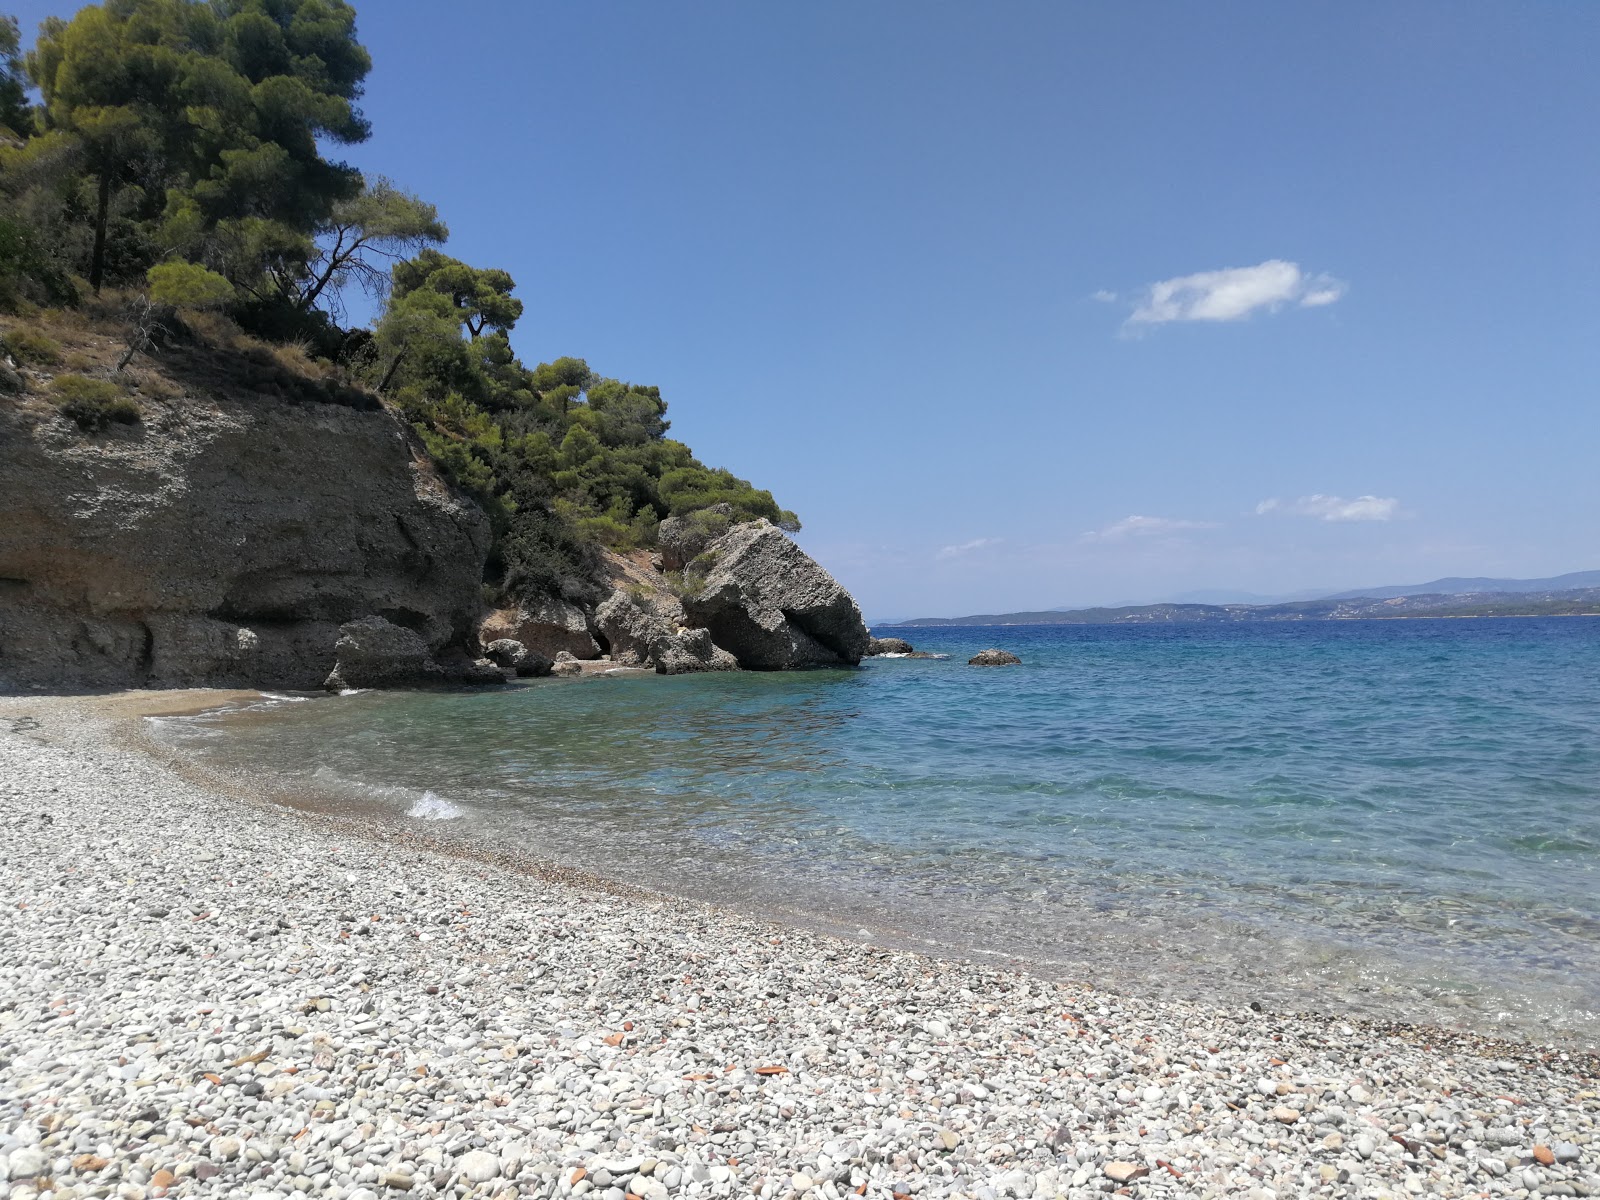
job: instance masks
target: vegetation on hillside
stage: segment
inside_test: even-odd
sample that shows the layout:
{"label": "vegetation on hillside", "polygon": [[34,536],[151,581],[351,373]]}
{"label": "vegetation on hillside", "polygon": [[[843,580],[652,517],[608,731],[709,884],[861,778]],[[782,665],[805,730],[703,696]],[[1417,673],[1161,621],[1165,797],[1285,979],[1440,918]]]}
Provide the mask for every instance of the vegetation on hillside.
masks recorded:
{"label": "vegetation on hillside", "polygon": [[[407,417],[447,474],[487,508],[497,531],[488,582],[513,594],[587,594],[596,545],[625,549],[653,545],[659,521],[726,502],[740,520],[761,517],[798,527],[766,491],[696,460],[687,446],[670,438],[660,389],[602,377],[579,358],[562,357],[529,369],[513,353],[509,336],[524,311],[509,273],[466,265],[440,251],[449,231],[431,203],[323,154],[325,149],[361,143],[370,129],[357,103],[372,60],[357,39],[355,12],[344,0],[108,0],[44,22],[26,55],[15,20],[0,19],[0,309],[24,315],[114,296],[127,302],[128,356],[159,353],[161,325],[215,328],[222,321],[246,339],[296,347],[342,386],[373,389]],[[89,431],[138,416],[114,394],[121,368],[108,380],[56,384],[63,409]],[[345,301],[353,288],[381,302],[381,316],[372,329],[345,329]],[[27,339],[13,329],[6,343],[16,352]]]}

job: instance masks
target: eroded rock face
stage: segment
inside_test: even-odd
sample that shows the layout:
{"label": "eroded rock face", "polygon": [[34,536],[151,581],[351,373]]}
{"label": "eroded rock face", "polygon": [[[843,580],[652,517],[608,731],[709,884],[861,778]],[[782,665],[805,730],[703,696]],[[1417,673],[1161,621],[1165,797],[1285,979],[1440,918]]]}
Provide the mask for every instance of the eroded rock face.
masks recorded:
{"label": "eroded rock face", "polygon": [[773,670],[860,663],[871,639],[853,597],[772,523],[760,520],[735,526],[702,552],[713,560],[694,593],[683,599],[688,624],[708,630],[714,644],[732,653],[740,666],[750,669]]}
{"label": "eroded rock face", "polygon": [[517,607],[495,610],[481,621],[478,636],[483,644],[506,639],[518,641],[529,651],[552,660],[564,652],[579,660],[598,659],[602,651],[591,632],[588,619],[581,608],[565,600],[547,598]]}
{"label": "eroded rock face", "polygon": [[9,404],[0,415],[0,685],[75,688],[154,686],[320,687],[335,666],[341,627],[373,616],[411,635],[431,658],[468,641],[476,613],[490,529],[481,511],[446,486],[402,423],[386,412],[260,399],[145,401],[143,422],[91,437],[41,404]]}

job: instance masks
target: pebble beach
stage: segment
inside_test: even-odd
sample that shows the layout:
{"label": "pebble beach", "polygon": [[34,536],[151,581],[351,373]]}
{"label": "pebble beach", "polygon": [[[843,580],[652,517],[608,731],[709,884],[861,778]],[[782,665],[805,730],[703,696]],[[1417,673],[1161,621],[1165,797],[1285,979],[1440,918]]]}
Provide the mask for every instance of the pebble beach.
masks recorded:
{"label": "pebble beach", "polygon": [[1144,1197],[1600,1196],[1600,1080],[1595,1059],[1579,1052],[1340,1017],[1151,1000],[794,930],[693,903],[604,885],[604,863],[520,863],[464,854],[415,828],[374,828],[335,814],[288,809],[242,781],[224,788],[151,751],[140,733],[142,714],[183,697],[0,698],[0,1200],[214,1196],[383,1197],[808,1198],[1137,1196]]}

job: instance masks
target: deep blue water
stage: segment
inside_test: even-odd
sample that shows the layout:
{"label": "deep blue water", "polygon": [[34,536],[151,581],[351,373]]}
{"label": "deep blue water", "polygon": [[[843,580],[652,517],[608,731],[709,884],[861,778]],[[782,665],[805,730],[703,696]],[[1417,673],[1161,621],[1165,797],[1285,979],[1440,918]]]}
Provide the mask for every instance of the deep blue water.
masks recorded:
{"label": "deep blue water", "polygon": [[[1117,988],[1383,1015],[1593,1041],[1600,1037],[1600,619],[1323,621],[1235,626],[1064,626],[893,630],[946,660],[871,660],[855,671],[535,681],[500,692],[370,693],[161,724],[164,734],[228,765],[286,775],[293,785],[360,799],[616,877],[914,946],[1025,957],[1047,970]],[[970,669],[964,659],[991,644],[1019,653],[1020,668]]]}

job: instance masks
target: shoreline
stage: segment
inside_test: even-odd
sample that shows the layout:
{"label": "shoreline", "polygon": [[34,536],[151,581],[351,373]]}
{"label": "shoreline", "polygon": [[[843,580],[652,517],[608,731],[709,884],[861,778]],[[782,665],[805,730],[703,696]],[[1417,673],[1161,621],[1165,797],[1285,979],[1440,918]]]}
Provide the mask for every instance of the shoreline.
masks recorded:
{"label": "shoreline", "polygon": [[447,839],[276,805],[248,780],[228,793],[147,743],[141,716],[215,707],[227,693],[0,698],[0,817],[8,845],[0,984],[0,1148],[12,1198],[25,1200],[33,1178],[55,1177],[57,1194],[220,1195],[275,1191],[367,1199],[375,1195],[764,1195],[1093,1195],[1125,1184],[1138,1195],[1232,1195],[1268,1189],[1358,1196],[1483,1193],[1600,1194],[1595,1057],[1443,1030],[1118,996],[997,967],[860,944],[602,880],[581,869],[453,847]]}

